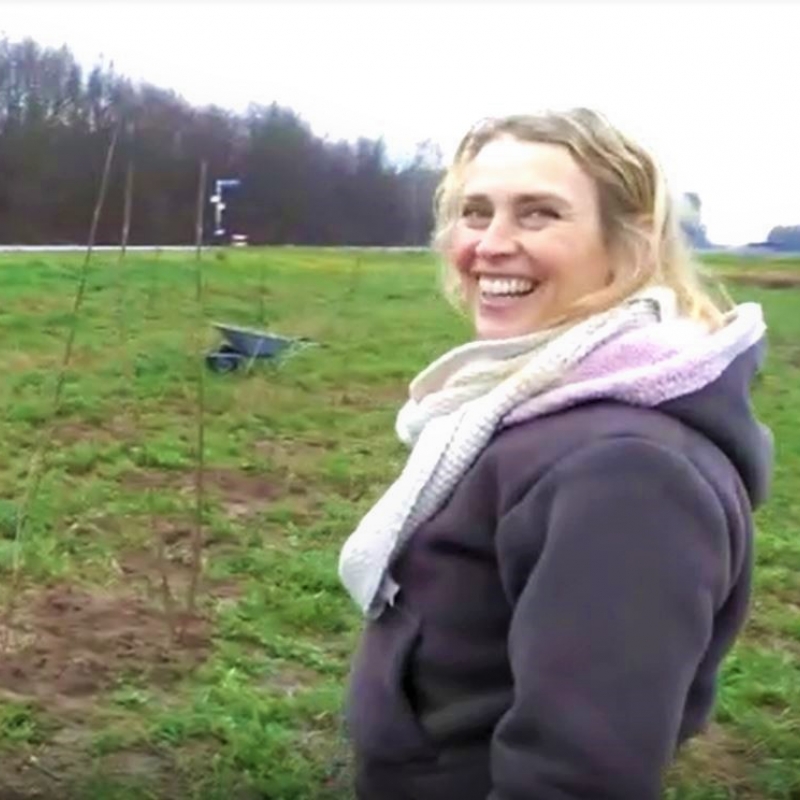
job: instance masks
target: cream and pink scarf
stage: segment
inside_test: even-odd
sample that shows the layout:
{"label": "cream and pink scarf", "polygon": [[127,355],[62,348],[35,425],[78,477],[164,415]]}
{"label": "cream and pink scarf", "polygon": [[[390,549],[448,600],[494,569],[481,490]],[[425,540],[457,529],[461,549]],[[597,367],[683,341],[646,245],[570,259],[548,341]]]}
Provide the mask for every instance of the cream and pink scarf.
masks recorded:
{"label": "cream and pink scarf", "polygon": [[698,390],[715,380],[737,356],[757,342],[766,332],[760,305],[744,303],[729,313],[722,327],[712,332],[698,322],[679,316],[675,294],[663,287],[645,289],[618,306],[573,325],[509,339],[477,341],[458,347],[436,360],[410,383],[410,397],[399,413],[396,428],[399,439],[413,449],[399,477],[367,513],[345,543],[340,554],[339,573],[343,584],[364,614],[373,619],[392,603],[399,588],[390,573],[391,563],[418,526],[435,514],[496,432],[504,427],[598,398],[651,407]]}

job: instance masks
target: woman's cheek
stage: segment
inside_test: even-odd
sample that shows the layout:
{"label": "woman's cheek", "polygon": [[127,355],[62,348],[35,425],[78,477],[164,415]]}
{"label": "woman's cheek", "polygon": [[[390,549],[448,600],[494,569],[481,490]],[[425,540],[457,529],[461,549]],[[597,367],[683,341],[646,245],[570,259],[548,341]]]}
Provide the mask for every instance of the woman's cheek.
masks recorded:
{"label": "woman's cheek", "polygon": [[463,233],[456,233],[452,241],[448,254],[450,262],[460,272],[467,272],[471,267],[475,258],[475,250],[479,241],[476,236]]}

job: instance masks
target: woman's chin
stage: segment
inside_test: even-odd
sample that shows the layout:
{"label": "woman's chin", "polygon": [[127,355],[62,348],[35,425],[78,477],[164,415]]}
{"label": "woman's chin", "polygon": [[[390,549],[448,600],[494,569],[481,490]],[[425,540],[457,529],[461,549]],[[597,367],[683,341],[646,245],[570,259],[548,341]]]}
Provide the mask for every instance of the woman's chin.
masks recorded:
{"label": "woman's chin", "polygon": [[530,302],[524,302],[530,298],[515,299],[505,298],[493,298],[488,302],[479,298],[474,309],[474,325],[477,339],[501,339],[517,337],[532,333],[538,329],[537,321],[539,316]]}

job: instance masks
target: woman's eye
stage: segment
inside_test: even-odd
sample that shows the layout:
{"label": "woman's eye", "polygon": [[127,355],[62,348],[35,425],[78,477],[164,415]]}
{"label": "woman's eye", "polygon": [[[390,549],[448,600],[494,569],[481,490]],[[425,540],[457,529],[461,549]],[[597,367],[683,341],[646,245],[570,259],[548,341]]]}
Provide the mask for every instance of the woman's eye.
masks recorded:
{"label": "woman's eye", "polygon": [[487,221],[491,216],[491,211],[485,207],[477,206],[467,205],[463,207],[461,216],[468,222],[477,223]]}
{"label": "woman's eye", "polygon": [[527,206],[521,208],[520,216],[525,219],[559,219],[560,217],[559,213],[554,209],[546,206]]}

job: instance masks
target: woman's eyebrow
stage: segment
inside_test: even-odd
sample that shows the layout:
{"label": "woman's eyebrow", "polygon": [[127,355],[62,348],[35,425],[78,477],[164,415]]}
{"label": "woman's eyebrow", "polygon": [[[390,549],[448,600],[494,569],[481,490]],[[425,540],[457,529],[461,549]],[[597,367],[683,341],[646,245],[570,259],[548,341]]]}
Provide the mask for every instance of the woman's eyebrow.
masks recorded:
{"label": "woman's eyebrow", "polygon": [[561,195],[551,192],[534,192],[532,193],[523,193],[515,196],[513,200],[517,203],[550,202],[562,206],[570,206],[569,201]]}
{"label": "woman's eyebrow", "polygon": [[[561,195],[551,192],[528,192],[519,194],[513,196],[514,203],[543,202],[552,202],[562,206],[570,206],[569,201]],[[472,193],[464,195],[463,200],[466,202],[482,202],[491,203],[490,197],[484,193]]]}

